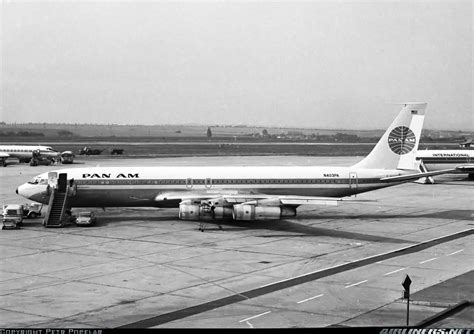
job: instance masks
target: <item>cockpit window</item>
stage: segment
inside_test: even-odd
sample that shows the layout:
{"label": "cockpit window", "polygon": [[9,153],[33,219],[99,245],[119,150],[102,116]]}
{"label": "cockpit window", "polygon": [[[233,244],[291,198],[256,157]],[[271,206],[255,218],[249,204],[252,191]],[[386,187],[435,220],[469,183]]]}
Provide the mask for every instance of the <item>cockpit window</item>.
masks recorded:
{"label": "cockpit window", "polygon": [[30,184],[38,184],[39,182],[39,178],[35,177],[29,181],[27,182]]}
{"label": "cockpit window", "polygon": [[34,184],[47,185],[48,183],[47,179],[42,178],[38,177],[34,177],[34,178],[27,182],[30,184]]}

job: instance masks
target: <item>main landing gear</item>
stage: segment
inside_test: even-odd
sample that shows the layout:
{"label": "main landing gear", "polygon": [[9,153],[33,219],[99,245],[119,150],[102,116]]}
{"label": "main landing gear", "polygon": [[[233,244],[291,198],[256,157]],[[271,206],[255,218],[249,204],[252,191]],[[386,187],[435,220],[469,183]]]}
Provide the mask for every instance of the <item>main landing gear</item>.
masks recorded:
{"label": "main landing gear", "polygon": [[[211,212],[212,216],[212,221],[214,222],[216,221],[215,216],[215,206],[213,205],[209,205],[211,206],[206,207],[206,211],[208,210]],[[199,230],[202,232],[204,232],[204,230],[208,222],[204,221],[200,221],[199,226]],[[220,230],[223,230],[222,226],[220,224],[216,223]]]}

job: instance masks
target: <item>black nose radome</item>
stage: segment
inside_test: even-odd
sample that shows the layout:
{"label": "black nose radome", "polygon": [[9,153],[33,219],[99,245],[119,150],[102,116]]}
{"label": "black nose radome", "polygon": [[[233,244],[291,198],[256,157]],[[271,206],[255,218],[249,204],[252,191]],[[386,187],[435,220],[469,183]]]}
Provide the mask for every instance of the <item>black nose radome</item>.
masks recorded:
{"label": "black nose radome", "polygon": [[18,193],[18,187],[15,192],[16,192],[17,195]]}

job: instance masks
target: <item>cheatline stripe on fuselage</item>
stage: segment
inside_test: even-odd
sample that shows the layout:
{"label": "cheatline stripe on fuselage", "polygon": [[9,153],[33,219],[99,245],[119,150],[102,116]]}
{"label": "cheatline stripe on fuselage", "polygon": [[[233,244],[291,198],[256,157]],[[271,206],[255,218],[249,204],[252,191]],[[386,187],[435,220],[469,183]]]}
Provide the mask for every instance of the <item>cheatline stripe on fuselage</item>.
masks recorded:
{"label": "cheatline stripe on fuselage", "polygon": [[190,178],[188,179],[78,179],[74,181],[78,186],[92,186],[96,185],[100,186],[139,185],[145,185],[176,186],[208,186],[231,185],[234,187],[241,185],[264,185],[262,186],[274,185],[325,184],[325,185],[334,184],[341,184],[345,185],[352,184],[383,184],[379,178],[356,178],[352,179],[346,178],[333,178],[311,179],[274,179],[276,178],[268,179],[210,179],[194,179]]}
{"label": "cheatline stripe on fuselage", "polygon": [[[184,194],[188,191],[200,193],[209,191],[209,197],[233,196],[219,191],[242,191],[242,194],[261,194],[263,199],[269,196],[283,196],[287,195],[337,197],[349,196],[364,192],[389,186],[400,182],[381,182],[378,178],[356,179],[343,178],[345,179],[298,179],[301,183],[292,183],[296,179],[266,179],[262,180],[252,179],[216,179],[220,184],[205,184],[206,179],[195,179],[192,184],[186,184],[187,179],[81,179],[73,181],[77,184],[77,194],[69,198],[71,207],[106,206],[120,207],[125,206],[146,206],[173,207],[181,201],[175,196],[171,199],[157,200],[156,196],[161,193],[178,191]],[[263,180],[267,183],[259,183]]]}
{"label": "cheatline stripe on fuselage", "polygon": [[190,179],[82,179],[76,180],[77,188],[77,196],[70,197],[71,205],[82,206],[98,205],[111,206],[166,206],[175,203],[177,199],[172,200],[156,201],[155,196],[160,193],[177,191],[185,193],[189,191],[199,192],[204,191],[216,192],[214,197],[227,196],[219,191],[241,191],[247,193],[262,194],[262,198],[270,196],[282,196],[289,195],[334,197],[349,196],[388,186],[395,183],[383,182],[376,178],[360,178],[356,179],[340,178],[316,179],[312,178],[304,179],[257,179],[253,178],[231,179],[222,178],[211,181],[202,178],[193,180],[191,185]]}
{"label": "cheatline stripe on fuselage", "polygon": [[422,160],[424,164],[456,164],[469,163],[471,159],[467,158],[423,158],[421,159],[416,159],[418,160]]}

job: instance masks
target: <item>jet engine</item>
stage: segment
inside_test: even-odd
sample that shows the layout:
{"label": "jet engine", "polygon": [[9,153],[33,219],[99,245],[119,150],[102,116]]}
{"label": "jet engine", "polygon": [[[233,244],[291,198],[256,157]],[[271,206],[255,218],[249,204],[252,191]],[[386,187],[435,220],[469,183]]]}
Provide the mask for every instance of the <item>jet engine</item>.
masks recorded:
{"label": "jet engine", "polygon": [[236,220],[246,221],[259,220],[276,220],[284,218],[296,216],[296,208],[287,206],[258,206],[250,204],[238,204],[233,206],[233,219]]}
{"label": "jet engine", "polygon": [[204,220],[227,219],[232,218],[232,207],[228,206],[214,206],[206,204],[196,204],[183,202],[179,206],[179,219],[186,220]]}

